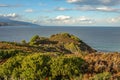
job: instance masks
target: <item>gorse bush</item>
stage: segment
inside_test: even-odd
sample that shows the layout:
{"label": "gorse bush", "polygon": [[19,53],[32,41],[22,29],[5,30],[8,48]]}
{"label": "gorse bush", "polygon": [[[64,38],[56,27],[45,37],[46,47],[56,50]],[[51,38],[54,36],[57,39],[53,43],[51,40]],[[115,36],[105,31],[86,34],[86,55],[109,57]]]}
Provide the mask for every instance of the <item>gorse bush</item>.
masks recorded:
{"label": "gorse bush", "polygon": [[23,51],[12,49],[10,50],[0,50],[0,59],[4,59],[15,56],[16,55],[20,52],[21,52]]}
{"label": "gorse bush", "polygon": [[49,56],[38,54],[33,54],[31,55],[30,55],[23,59],[21,66],[22,73],[20,75],[21,79],[30,80],[36,80],[43,79],[49,76],[50,71],[50,67],[48,63],[51,59]]}
{"label": "gorse bush", "polygon": [[69,79],[73,76],[78,76],[83,72],[81,68],[85,61],[82,59],[77,57],[73,57],[57,56],[57,57],[50,55],[46,55],[42,53],[33,53],[35,54],[30,54],[26,56],[19,55],[9,58],[6,62],[1,65],[0,66],[0,78],[3,79],[7,80],[8,79],[16,79],[35,80],[39,80],[43,79],[50,78],[54,80],[58,79],[62,80],[60,79]]}
{"label": "gorse bush", "polygon": [[19,77],[21,65],[23,63],[21,63],[24,57],[19,55],[19,56],[12,57],[7,60],[6,62],[1,65],[0,66],[0,77],[7,80],[10,79],[18,77],[17,78]]}
{"label": "gorse bush", "polygon": [[50,63],[51,63],[50,67],[51,65],[51,69],[52,77],[56,79],[54,80],[58,80],[60,77],[61,79],[63,78],[66,79],[64,78],[69,79],[73,76],[78,76],[82,73],[82,69],[81,68],[83,64],[85,61],[80,58],[76,57],[68,57],[70,58],[66,57],[56,57],[58,58],[53,58]]}

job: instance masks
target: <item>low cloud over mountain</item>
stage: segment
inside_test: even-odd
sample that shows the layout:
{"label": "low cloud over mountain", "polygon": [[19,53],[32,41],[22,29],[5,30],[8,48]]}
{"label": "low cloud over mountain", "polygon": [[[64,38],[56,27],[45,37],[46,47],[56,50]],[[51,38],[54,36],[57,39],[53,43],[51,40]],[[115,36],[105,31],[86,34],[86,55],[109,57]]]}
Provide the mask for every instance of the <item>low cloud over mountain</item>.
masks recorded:
{"label": "low cloud over mountain", "polygon": [[37,24],[33,24],[28,22],[13,20],[14,19],[10,19],[16,16],[11,14],[9,15],[0,16],[0,26],[30,26],[28,25],[35,26],[39,26]]}

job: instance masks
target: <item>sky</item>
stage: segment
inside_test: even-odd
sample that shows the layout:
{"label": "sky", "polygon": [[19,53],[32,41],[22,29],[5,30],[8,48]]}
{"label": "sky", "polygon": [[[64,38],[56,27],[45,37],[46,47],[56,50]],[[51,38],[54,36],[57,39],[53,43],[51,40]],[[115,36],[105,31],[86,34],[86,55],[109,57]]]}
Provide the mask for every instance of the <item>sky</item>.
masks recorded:
{"label": "sky", "polygon": [[0,17],[5,17],[9,19],[21,21],[36,23],[37,24],[47,26],[119,26],[120,28],[120,0],[0,0]]}

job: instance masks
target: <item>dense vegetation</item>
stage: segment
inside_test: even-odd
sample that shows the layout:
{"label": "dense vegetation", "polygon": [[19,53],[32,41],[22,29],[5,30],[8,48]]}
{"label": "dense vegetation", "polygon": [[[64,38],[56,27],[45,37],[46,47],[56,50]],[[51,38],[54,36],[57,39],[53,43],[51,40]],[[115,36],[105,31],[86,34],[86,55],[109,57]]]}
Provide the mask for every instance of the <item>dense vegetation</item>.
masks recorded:
{"label": "dense vegetation", "polygon": [[27,42],[24,40],[21,41],[21,43],[11,42],[4,42],[6,41],[0,42],[0,80],[120,80],[120,54],[116,52],[112,53],[97,52],[81,40],[73,35],[71,35],[67,33],[59,33],[61,34],[56,34],[49,37],[51,38],[41,37],[37,35],[33,36],[29,42]]}

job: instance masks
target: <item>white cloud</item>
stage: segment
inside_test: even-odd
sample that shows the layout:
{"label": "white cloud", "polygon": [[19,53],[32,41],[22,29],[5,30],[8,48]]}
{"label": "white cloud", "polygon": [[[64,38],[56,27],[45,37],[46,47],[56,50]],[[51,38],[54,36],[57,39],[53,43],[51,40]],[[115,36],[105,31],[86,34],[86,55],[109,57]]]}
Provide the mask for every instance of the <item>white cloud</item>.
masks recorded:
{"label": "white cloud", "polygon": [[62,7],[59,7],[54,10],[61,11],[65,11],[70,10],[70,9]]}
{"label": "white cloud", "polygon": [[86,23],[94,23],[96,21],[92,19],[84,16],[82,16],[78,18],[77,21],[77,22]]}
{"label": "white cloud", "polygon": [[32,9],[26,9],[25,12],[30,13],[34,12],[34,10]]}
{"label": "white cloud", "polygon": [[112,18],[107,21],[110,23],[118,23],[119,22],[120,24],[120,16],[114,18]]}
{"label": "white cloud", "polygon": [[67,0],[68,3],[73,3],[79,5],[87,5],[96,6],[101,5],[104,6],[102,5],[106,6],[110,6],[119,5],[120,4],[120,0]]}
{"label": "white cloud", "polygon": [[67,20],[71,18],[70,16],[60,15],[58,16],[54,19],[59,20],[61,21],[62,20]]}
{"label": "white cloud", "polygon": [[54,10],[57,11],[55,10],[60,11],[69,11],[73,10],[74,12],[74,10],[79,11],[94,11],[107,12],[119,13],[120,12],[120,8],[114,8],[106,6],[92,6],[88,5],[84,5],[82,6],[77,6],[74,8],[69,8],[59,7]]}
{"label": "white cloud", "polygon": [[77,19],[80,21],[89,21],[90,19],[84,16],[81,17]]}
{"label": "white cloud", "polygon": [[89,25],[87,24],[91,25],[95,23],[95,20],[88,17],[82,16],[81,15],[78,19],[78,17],[74,17],[66,15],[59,15],[53,18],[48,17],[50,18],[48,20],[48,18],[43,20],[43,21],[40,22],[46,24],[44,23],[48,24],[59,25]]}
{"label": "white cloud", "polygon": [[114,18],[113,17],[110,21],[110,22],[114,22],[113,23],[118,21]]}
{"label": "white cloud", "polygon": [[67,0],[67,2],[72,3],[74,3],[82,1],[83,0]]}
{"label": "white cloud", "polygon": [[95,9],[96,8],[88,5],[83,5],[85,6],[78,6],[75,8],[73,9],[75,10],[79,10],[82,11],[80,10],[85,11],[94,11]]}
{"label": "white cloud", "polygon": [[0,17],[4,17],[12,19],[19,17],[19,15],[15,13],[12,13],[8,14],[0,14]]}
{"label": "white cloud", "polygon": [[96,11],[100,11],[113,12],[120,12],[120,9],[113,8],[104,6],[102,7],[98,7],[97,6]]}
{"label": "white cloud", "polygon": [[46,24],[44,23],[48,24],[52,24],[55,25],[59,24],[60,25],[64,25],[62,24],[67,25],[72,24],[72,17],[67,15],[59,15],[53,18],[47,17],[47,18],[42,20],[42,21],[40,22]]}
{"label": "white cloud", "polygon": [[38,23],[40,21],[36,20],[32,20],[32,23]]}
{"label": "white cloud", "polygon": [[60,7],[56,8],[56,10],[61,11],[69,11],[73,10],[74,12],[74,10],[81,11],[94,11],[105,12],[120,13],[120,8],[118,7],[114,7],[116,6],[120,6],[120,0],[115,0],[117,1],[113,0],[66,0],[67,2],[71,4],[75,4],[76,6],[73,8],[68,8]]}

